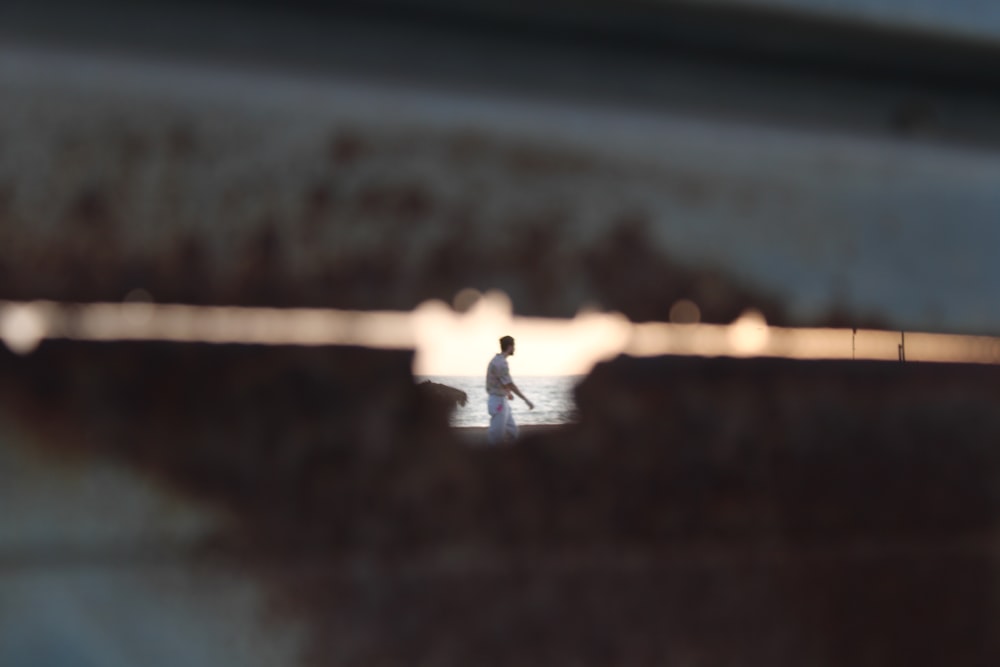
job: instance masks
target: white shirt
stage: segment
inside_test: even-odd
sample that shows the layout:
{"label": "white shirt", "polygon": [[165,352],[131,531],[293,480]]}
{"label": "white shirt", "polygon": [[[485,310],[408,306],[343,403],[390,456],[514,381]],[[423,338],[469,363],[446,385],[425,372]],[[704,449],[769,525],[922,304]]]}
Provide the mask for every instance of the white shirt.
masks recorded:
{"label": "white shirt", "polygon": [[510,374],[507,358],[500,352],[490,361],[487,369],[486,380],[486,392],[491,395],[504,396],[508,394],[505,385],[513,384]]}

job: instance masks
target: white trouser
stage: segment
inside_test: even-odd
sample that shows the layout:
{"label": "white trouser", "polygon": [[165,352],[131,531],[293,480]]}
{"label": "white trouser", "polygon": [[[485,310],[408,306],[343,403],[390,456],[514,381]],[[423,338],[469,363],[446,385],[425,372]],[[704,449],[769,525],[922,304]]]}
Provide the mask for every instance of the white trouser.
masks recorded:
{"label": "white trouser", "polygon": [[487,440],[491,444],[497,444],[503,442],[505,438],[516,439],[518,432],[518,428],[510,408],[510,403],[506,396],[490,395],[488,401],[488,410],[490,417],[490,423]]}

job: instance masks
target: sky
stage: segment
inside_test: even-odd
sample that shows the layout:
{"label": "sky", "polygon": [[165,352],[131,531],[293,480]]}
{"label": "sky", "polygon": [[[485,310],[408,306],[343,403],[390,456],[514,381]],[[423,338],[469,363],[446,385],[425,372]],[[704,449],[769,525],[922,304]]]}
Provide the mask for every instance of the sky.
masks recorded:
{"label": "sky", "polygon": [[805,359],[867,359],[1000,364],[1000,338],[889,331],[812,328],[783,328],[770,326],[759,312],[748,310],[730,324],[701,324],[697,304],[681,299],[669,310],[672,322],[633,323],[619,313],[583,311],[571,319],[514,317],[510,300],[501,292],[460,291],[453,304],[428,300],[411,312],[215,307],[152,303],[147,293],[131,294],[120,303],[66,304],[51,302],[0,302],[0,338],[14,353],[30,354],[42,340],[53,338],[100,341],[128,340],[306,346],[355,345],[375,348],[414,350],[413,373],[417,376],[482,376],[490,359],[499,351],[499,337],[511,334],[518,343],[510,364],[513,377],[587,374],[596,363],[624,353],[636,356],[672,355],[749,357],[760,356]]}
{"label": "sky", "polygon": [[479,299],[463,314],[442,302],[425,302],[413,314],[416,354],[413,373],[418,376],[451,375],[483,375],[490,358],[499,351],[499,337],[509,334],[517,340],[515,355],[510,360],[512,376],[586,375],[596,363],[624,353],[642,357],[667,354],[740,357],[763,356],[802,359],[862,359],[943,362],[1000,363],[1000,338],[890,331],[819,328],[782,328],[770,326],[759,312],[750,309],[730,324],[712,325],[701,323],[697,305],[682,299],[671,310],[672,322],[634,324],[619,313],[581,312],[572,320],[514,317],[509,299],[501,291],[472,296]]}
{"label": "sky", "polygon": [[441,301],[425,302],[414,313],[414,321],[417,355],[414,364],[415,375],[483,375],[490,359],[499,351],[499,337],[512,335],[516,342],[515,355],[510,360],[512,374],[524,376],[565,375],[584,375],[599,360],[613,357],[624,349],[630,337],[630,324],[623,315],[602,313],[581,313],[572,320],[558,319],[513,317],[511,301],[502,292],[492,291],[480,296],[466,312],[460,314]]}

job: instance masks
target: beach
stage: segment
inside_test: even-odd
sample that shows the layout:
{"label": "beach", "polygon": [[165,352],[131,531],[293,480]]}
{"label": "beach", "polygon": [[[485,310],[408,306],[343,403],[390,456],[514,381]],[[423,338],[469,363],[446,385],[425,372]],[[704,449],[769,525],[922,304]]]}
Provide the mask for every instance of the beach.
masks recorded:
{"label": "beach", "polygon": [[[549,435],[570,428],[572,424],[565,423],[561,424],[533,424],[519,425],[519,440],[538,435]],[[478,427],[456,426],[452,429],[458,436],[460,440],[470,445],[487,445],[487,427]]]}

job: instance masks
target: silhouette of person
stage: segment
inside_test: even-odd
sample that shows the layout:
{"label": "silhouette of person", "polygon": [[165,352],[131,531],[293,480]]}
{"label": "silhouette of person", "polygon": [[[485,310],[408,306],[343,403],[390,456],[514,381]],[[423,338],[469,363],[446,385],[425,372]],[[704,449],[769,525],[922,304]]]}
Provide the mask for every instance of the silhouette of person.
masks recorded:
{"label": "silhouette of person", "polygon": [[535,407],[533,403],[523,395],[511,378],[507,359],[515,353],[515,340],[510,336],[504,336],[499,339],[501,352],[493,357],[488,366],[486,376],[486,389],[488,396],[488,412],[490,416],[490,423],[487,439],[490,444],[497,444],[506,440],[515,440],[519,432],[510,407],[510,402],[515,394],[523,400],[531,410]]}

